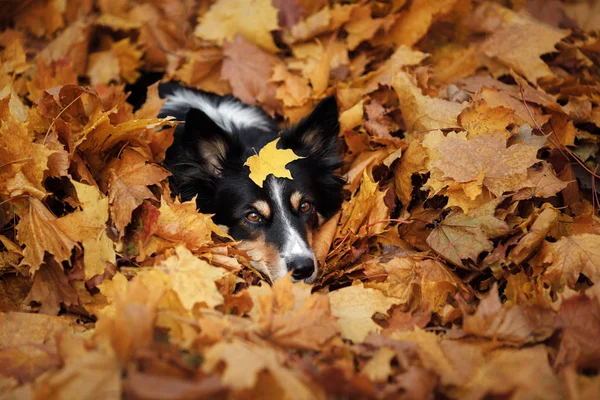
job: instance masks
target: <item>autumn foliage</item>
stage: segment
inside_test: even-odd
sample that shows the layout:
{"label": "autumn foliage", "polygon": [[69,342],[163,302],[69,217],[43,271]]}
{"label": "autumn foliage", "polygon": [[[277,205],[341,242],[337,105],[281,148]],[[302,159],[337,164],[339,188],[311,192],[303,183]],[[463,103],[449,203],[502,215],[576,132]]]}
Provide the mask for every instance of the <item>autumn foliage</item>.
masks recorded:
{"label": "autumn foliage", "polygon": [[[600,399],[600,236],[597,189],[600,122],[600,5],[591,1],[523,0],[397,0],[332,2],[324,0],[51,0],[0,1],[3,25],[0,46],[0,399],[140,398],[145,399],[248,398],[322,399],[327,398]],[[135,111],[127,101],[128,86],[150,71],[193,87],[234,97],[261,107],[284,123],[295,123],[328,94],[337,96],[345,163],[346,199],[339,214],[324,225],[314,243],[323,273],[314,287],[282,280],[271,286],[249,266],[248,258],[210,218],[170,195],[167,172],[161,165],[178,121],[155,118],[162,104],[155,85],[150,86],[145,104]],[[270,164],[262,162],[260,181]]]}

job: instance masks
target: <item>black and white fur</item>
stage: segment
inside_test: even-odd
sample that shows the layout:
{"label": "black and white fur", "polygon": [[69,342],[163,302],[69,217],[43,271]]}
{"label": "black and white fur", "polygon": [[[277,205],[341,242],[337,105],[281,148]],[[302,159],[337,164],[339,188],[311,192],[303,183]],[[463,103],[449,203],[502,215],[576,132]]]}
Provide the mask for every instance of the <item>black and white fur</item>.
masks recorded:
{"label": "black and white fur", "polygon": [[[313,232],[340,209],[344,181],[336,172],[342,164],[338,151],[338,137],[339,129],[337,104],[332,96],[322,100],[308,117],[295,126],[279,132],[277,123],[259,108],[249,106],[230,96],[224,97],[185,88],[169,82],[160,86],[161,97],[167,98],[160,116],[171,115],[184,122],[176,130],[174,143],[167,152],[165,165],[172,173],[171,181],[175,192],[185,201],[196,198],[198,210],[214,215],[215,222],[226,227],[233,238],[240,241],[239,248],[246,250],[251,258],[253,267],[273,280],[283,278],[290,270],[294,280],[312,283],[318,274],[317,263],[311,247]],[[249,167],[243,165],[247,159],[280,135],[278,148],[291,149],[298,155],[306,158],[291,162],[287,167],[291,172],[292,180],[269,175],[262,188],[249,179]]]}

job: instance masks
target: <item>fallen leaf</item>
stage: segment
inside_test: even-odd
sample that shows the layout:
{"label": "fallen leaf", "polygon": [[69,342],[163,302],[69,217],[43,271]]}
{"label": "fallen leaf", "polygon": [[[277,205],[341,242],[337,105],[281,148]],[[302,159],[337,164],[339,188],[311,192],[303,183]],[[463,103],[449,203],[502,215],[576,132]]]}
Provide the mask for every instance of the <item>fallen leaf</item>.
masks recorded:
{"label": "fallen leaf", "polygon": [[156,185],[168,177],[169,173],[165,170],[157,165],[153,164],[148,164],[146,158],[133,149],[126,148],[121,155],[120,159],[113,165],[108,167],[109,175],[108,186],[111,217],[120,233],[121,237],[124,233],[124,230],[131,220],[132,212],[136,208],[146,199],[156,199],[147,186],[152,185]]}
{"label": "fallen leaf", "polygon": [[189,250],[182,246],[175,248],[175,253],[163,261],[154,266],[167,274],[172,288],[178,296],[185,308],[189,311],[197,304],[212,308],[223,303],[223,297],[217,289],[215,282],[224,276],[225,272],[223,269],[213,266],[202,260],[194,256]]}
{"label": "fallen leaf", "polygon": [[554,285],[565,284],[572,288],[575,286],[580,274],[584,274],[589,280],[596,284],[600,279],[600,237],[592,234],[581,234],[570,236],[562,237],[559,241],[554,243],[544,242],[534,262],[536,264],[545,267],[543,278]]}
{"label": "fallen leaf", "polygon": [[239,35],[231,42],[224,43],[223,50],[224,59],[221,70],[221,76],[230,83],[234,95],[244,102],[251,105],[260,104],[264,106],[272,113],[280,108],[280,103],[276,96],[277,84],[268,82],[273,72],[273,68],[279,61],[276,57],[262,50],[247,40],[242,36]]}
{"label": "fallen leaf", "polygon": [[514,111],[505,107],[500,107],[490,108],[484,100],[475,103],[470,107],[462,111],[458,118],[458,123],[467,130],[470,138],[474,136],[497,132],[502,132],[507,138],[511,135],[507,130],[508,126],[514,123],[513,115]]}
{"label": "fallen leaf", "polygon": [[495,58],[522,75],[531,82],[535,84],[539,78],[554,75],[549,67],[539,56],[556,51],[555,44],[569,35],[569,31],[556,29],[541,23],[523,21],[512,23],[493,33],[482,45],[482,51],[489,57]]}
{"label": "fallen leaf", "polygon": [[279,51],[272,38],[271,31],[278,30],[277,11],[270,0],[253,0],[250,4],[242,0],[217,0],[204,15],[200,16],[194,34],[202,39],[214,41],[220,45],[227,41],[232,41],[237,34],[241,34],[249,41],[272,53]]}
{"label": "fallen leaf", "polygon": [[96,187],[87,185],[72,181],[77,193],[78,199],[81,205],[81,211],[77,211],[60,218],[56,222],[57,226],[72,240],[82,244],[84,251],[84,259],[85,279],[89,279],[94,276],[103,274],[107,263],[116,264],[116,256],[113,242],[107,237],[106,226],[109,215],[109,199],[103,196]]}
{"label": "fallen leaf", "polygon": [[549,309],[534,305],[501,304],[496,283],[489,293],[480,303],[475,314],[464,316],[463,330],[473,335],[501,341],[516,346],[521,346],[525,344],[542,342],[554,333],[554,313]]}
{"label": "fallen leaf", "polygon": [[470,260],[475,263],[480,253],[486,251],[492,251],[493,245],[489,238],[501,236],[508,233],[509,229],[508,225],[494,216],[493,209],[485,213],[479,214],[477,209],[468,214],[460,212],[453,212],[446,217],[439,226],[432,230],[431,234],[427,237],[427,243],[433,249],[445,258],[458,266],[465,266],[461,260]]}
{"label": "fallen leaf", "polygon": [[467,105],[436,98],[431,98],[422,94],[420,89],[416,86],[409,74],[403,71],[396,73],[391,84],[398,96],[405,123],[408,130],[423,130],[453,128],[458,127],[457,118],[462,111]]}
{"label": "fallen leaf", "polygon": [[332,315],[338,318],[338,327],[343,338],[349,339],[356,343],[361,343],[372,332],[379,332],[383,329],[373,321],[372,317],[377,312],[385,314],[392,305],[399,304],[400,300],[393,298],[386,297],[381,291],[374,289],[366,288],[361,284],[340,289],[329,294]]}
{"label": "fallen leaf", "polygon": [[58,262],[62,262],[68,260],[71,256],[71,251],[76,243],[67,236],[59,227],[57,223],[57,219],[46,207],[42,202],[34,198],[28,198],[25,206],[17,210],[20,220],[17,226],[17,239],[26,246],[23,253],[24,257],[22,262],[30,267],[30,273],[35,273],[38,269],[44,258],[44,253],[47,252],[53,255]]}

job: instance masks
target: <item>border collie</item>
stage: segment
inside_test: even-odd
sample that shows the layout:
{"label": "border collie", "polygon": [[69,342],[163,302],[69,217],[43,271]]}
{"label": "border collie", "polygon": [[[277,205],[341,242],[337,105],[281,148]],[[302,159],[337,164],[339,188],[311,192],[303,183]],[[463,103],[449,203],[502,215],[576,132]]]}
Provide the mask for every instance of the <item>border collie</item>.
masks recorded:
{"label": "border collie", "polygon": [[[277,123],[259,108],[247,105],[229,95],[224,97],[183,87],[172,82],[159,86],[160,96],[167,99],[159,116],[173,116],[183,122],[176,128],[174,144],[167,151],[165,166],[172,172],[171,183],[174,190],[185,202],[196,197],[197,208],[204,213],[213,214],[215,223],[225,226],[229,234],[240,243],[237,248],[245,250],[252,260],[250,265],[273,280],[281,279],[291,270],[293,281],[314,282],[318,272],[317,263],[311,247],[314,230],[339,210],[342,202],[344,181],[336,171],[343,165],[338,152],[338,109],[334,97],[328,97],[321,101],[312,112],[295,126],[279,131]],[[296,155],[305,157],[287,164],[293,179],[279,178],[269,175],[261,188],[249,178],[250,170],[244,164],[249,157],[258,153],[262,147],[280,137],[277,148],[293,150]]]}

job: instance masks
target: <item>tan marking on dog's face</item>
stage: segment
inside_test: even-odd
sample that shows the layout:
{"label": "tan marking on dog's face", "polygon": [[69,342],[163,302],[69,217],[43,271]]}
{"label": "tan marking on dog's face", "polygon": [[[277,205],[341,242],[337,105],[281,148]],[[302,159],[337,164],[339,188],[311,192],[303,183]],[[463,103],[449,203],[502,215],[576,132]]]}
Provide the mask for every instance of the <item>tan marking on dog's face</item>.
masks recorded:
{"label": "tan marking on dog's face", "polygon": [[252,203],[252,207],[253,207],[264,217],[268,219],[271,215],[271,209],[269,205],[266,201],[263,200],[259,200]]}
{"label": "tan marking on dog's face", "polygon": [[299,208],[301,202],[303,198],[303,194],[298,191],[296,191],[291,195],[290,200],[291,204],[295,212],[296,211],[297,212]]}
{"label": "tan marking on dog's face", "polygon": [[245,240],[239,243],[236,247],[241,250],[245,251],[251,259],[250,263],[253,268],[269,277],[273,281],[281,278],[286,275],[287,269],[284,261],[280,256],[276,248],[272,245],[266,242],[264,236],[262,235],[257,238],[252,240]]}

